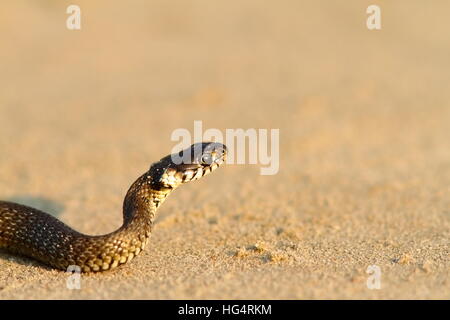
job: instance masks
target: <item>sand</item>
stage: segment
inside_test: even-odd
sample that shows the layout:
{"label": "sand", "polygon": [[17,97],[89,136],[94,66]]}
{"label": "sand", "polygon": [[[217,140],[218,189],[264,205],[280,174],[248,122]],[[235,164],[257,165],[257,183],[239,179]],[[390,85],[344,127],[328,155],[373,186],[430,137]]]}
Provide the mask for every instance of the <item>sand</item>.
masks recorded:
{"label": "sand", "polygon": [[[88,234],[108,233],[121,225],[121,204],[129,185],[155,161],[170,152],[176,143],[169,138],[176,128],[193,129],[193,120],[202,120],[204,128],[249,128],[280,129],[280,169],[277,175],[261,176],[258,165],[227,165],[206,178],[176,190],[162,207],[148,248],[131,263],[108,273],[81,276],[81,290],[69,290],[66,285],[67,275],[29,259],[0,252],[0,299],[413,299],[449,299],[450,171],[450,93],[448,86],[450,43],[448,39],[450,3],[442,1],[378,1],[382,10],[382,30],[369,31],[366,27],[368,1],[290,1],[262,3],[254,0],[240,2],[194,1],[133,1],[126,5],[121,1],[75,1],[82,9],[82,30],[69,32],[65,27],[67,1],[11,1],[0,6],[0,198],[20,202],[50,212],[75,229]],[[379,266],[381,289],[367,288],[367,267]]]}

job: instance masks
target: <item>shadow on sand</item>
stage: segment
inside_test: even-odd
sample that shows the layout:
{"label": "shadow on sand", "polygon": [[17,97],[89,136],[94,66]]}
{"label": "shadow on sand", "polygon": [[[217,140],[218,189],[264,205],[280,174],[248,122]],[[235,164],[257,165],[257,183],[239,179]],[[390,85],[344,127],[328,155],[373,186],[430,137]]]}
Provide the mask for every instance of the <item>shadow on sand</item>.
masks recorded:
{"label": "shadow on sand", "polygon": [[52,215],[52,216],[57,217],[64,211],[64,205],[48,198],[40,197],[25,195],[19,195],[8,198],[3,200],[10,202],[13,202],[34,208]]}

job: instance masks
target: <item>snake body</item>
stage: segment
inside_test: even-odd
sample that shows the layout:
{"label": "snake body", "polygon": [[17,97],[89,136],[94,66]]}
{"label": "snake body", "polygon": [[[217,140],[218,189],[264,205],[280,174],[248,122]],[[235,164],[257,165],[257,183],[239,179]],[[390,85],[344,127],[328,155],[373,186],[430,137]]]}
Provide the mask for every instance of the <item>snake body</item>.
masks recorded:
{"label": "snake body", "polygon": [[78,266],[81,272],[98,272],[112,269],[131,260],[142,251],[148,242],[158,207],[162,204],[170,193],[179,186],[190,181],[197,180],[216,169],[224,162],[226,155],[226,147],[218,143],[208,143],[204,142],[195,144],[179,153],[166,156],[159,161],[151,165],[150,169],[136,180],[129,189],[125,197],[123,205],[123,225],[117,230],[106,235],[92,236],[79,233],[49,214],[33,208],[10,202],[0,201],[0,248],[8,252],[30,257],[54,268],[65,270],[70,266]]}

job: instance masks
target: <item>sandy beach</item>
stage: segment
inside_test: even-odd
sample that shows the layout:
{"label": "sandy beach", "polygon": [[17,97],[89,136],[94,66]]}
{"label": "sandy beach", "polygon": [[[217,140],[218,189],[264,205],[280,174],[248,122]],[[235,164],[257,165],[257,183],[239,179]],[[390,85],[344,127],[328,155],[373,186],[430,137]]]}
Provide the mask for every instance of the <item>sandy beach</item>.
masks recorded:
{"label": "sandy beach", "polygon": [[[67,289],[67,274],[30,259],[0,252],[0,299],[450,299],[450,95],[448,78],[450,67],[449,18],[450,2],[378,1],[382,11],[382,30],[368,30],[366,25],[368,1],[273,1],[213,2],[204,0],[167,2],[163,1],[76,1],[81,10],[81,30],[66,29],[68,1],[38,1],[10,1],[0,6],[0,199],[17,202],[47,211],[78,231],[93,235],[111,232],[122,224],[122,201],[131,183],[175,146],[170,134],[181,127],[193,131],[194,120],[201,120],[205,129],[280,129],[278,174],[260,175],[261,164],[227,164],[206,178],[177,189],[160,209],[148,247],[130,263],[107,273],[82,275],[80,291]],[[368,289],[368,266],[379,267],[381,289]]]}

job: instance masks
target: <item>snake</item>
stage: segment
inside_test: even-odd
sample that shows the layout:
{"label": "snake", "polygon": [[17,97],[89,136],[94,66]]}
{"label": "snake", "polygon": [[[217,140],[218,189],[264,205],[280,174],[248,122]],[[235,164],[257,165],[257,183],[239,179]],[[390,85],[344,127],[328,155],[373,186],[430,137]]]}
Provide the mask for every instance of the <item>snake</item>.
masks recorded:
{"label": "snake", "polygon": [[151,165],[148,171],[143,174],[132,184],[127,192],[123,202],[123,223],[117,230],[105,235],[87,235],[76,231],[50,214],[24,205],[6,201],[0,201],[0,249],[9,253],[34,259],[52,268],[68,271],[75,270],[80,272],[91,273],[110,270],[129,262],[143,250],[148,243],[156,216],[157,210],[171,192],[185,183],[199,179],[215,170],[225,162],[227,151],[226,146],[217,142],[201,142],[192,144],[189,148],[167,155]]}

